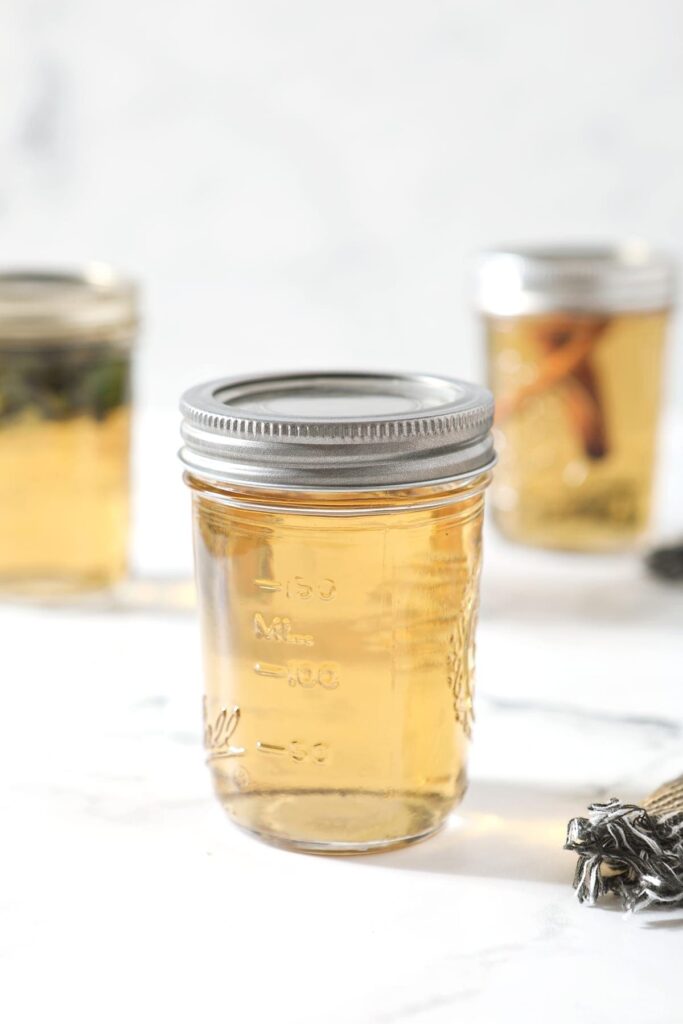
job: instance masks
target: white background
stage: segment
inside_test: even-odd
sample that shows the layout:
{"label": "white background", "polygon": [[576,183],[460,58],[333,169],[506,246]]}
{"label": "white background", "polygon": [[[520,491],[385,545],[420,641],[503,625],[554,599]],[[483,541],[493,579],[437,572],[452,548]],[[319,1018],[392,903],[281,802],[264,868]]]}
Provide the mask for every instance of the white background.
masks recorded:
{"label": "white background", "polygon": [[[676,0],[514,0],[289,0],[4,0],[0,6],[0,263],[107,259],[139,276],[145,288],[146,321],[139,394],[146,408],[174,409],[180,390],[203,378],[228,373],[305,365],[392,366],[482,376],[478,337],[468,306],[465,274],[468,256],[479,246],[509,240],[644,236],[683,255],[683,6]],[[683,393],[683,358],[674,372]]]}

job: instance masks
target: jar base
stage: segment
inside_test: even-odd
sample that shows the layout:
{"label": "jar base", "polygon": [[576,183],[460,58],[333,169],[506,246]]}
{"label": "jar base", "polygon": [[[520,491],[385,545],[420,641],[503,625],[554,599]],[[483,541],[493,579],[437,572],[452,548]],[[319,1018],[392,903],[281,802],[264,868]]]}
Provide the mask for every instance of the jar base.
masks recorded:
{"label": "jar base", "polygon": [[316,854],[341,856],[366,854],[394,849],[424,840],[439,831],[457,800],[454,796],[447,797],[437,794],[393,793],[346,791],[312,791],[256,793],[225,796],[219,792],[221,801],[231,820],[243,830],[269,844],[294,851]]}
{"label": "jar base", "polygon": [[58,602],[76,595],[93,593],[110,589],[124,577],[124,571],[95,573],[87,575],[31,574],[22,575],[16,574],[4,576],[0,575],[0,600],[7,600],[46,603]]}
{"label": "jar base", "polygon": [[583,527],[550,530],[541,528],[517,529],[501,522],[500,518],[494,515],[494,522],[499,533],[508,542],[521,547],[577,554],[621,554],[635,552],[645,547],[647,536],[647,526],[643,526],[632,531],[603,529],[587,530]]}
{"label": "jar base", "polygon": [[284,850],[312,855],[338,857],[359,856],[383,853],[414,845],[430,838],[440,832],[446,822],[441,822],[422,833],[385,840],[361,843],[339,843],[309,842],[302,840],[287,839],[268,833],[248,828],[238,824],[238,828],[246,834],[267,844]]}

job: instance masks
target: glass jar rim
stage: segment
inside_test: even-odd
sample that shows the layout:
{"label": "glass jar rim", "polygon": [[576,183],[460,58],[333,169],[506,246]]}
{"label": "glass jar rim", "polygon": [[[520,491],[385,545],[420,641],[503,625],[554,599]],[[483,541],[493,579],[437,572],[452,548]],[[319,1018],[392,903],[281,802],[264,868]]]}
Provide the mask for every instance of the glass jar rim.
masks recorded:
{"label": "glass jar rim", "polygon": [[[229,484],[224,481],[208,481],[187,470],[184,474],[184,482],[204,499],[229,507],[250,511],[336,517],[383,514],[401,511],[426,511],[464,502],[483,493],[491,482],[494,461],[491,465],[456,478],[409,485],[357,488],[318,488],[265,487]],[[349,502],[345,506],[340,503],[341,499]]]}

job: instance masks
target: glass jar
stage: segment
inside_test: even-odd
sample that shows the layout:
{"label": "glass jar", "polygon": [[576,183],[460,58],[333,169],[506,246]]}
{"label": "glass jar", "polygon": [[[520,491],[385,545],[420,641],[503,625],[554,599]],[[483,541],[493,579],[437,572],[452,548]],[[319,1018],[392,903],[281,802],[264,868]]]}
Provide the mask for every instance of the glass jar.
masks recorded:
{"label": "glass jar", "polygon": [[535,545],[578,550],[600,550],[629,546],[646,530],[650,516],[665,335],[674,293],[674,273],[670,260],[637,244],[620,248],[525,248],[484,253],[479,263],[477,304],[485,319],[489,358],[489,380],[496,399],[496,445],[500,460],[491,494],[496,523],[509,539]]}
{"label": "glass jar", "polygon": [[328,853],[353,853],[386,848],[423,838],[437,830],[466,789],[466,749],[471,729],[475,631],[484,493],[492,463],[492,398],[484,389],[450,379],[413,375],[320,373],[217,381],[188,391],[183,399],[186,480],[192,490],[196,573],[205,662],[205,744],[217,794],[231,818],[250,833],[291,848]]}
{"label": "glass jar", "polygon": [[137,323],[135,289],[104,266],[94,265],[76,273],[19,271],[0,274],[0,588],[37,595],[109,584],[124,574],[126,567],[129,490],[130,377],[131,346]]}

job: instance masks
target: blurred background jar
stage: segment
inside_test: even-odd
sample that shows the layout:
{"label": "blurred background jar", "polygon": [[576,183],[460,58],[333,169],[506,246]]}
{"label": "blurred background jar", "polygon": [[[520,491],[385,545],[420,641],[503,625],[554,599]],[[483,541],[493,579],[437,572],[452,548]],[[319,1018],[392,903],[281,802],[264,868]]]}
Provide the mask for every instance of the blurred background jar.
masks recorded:
{"label": "blurred background jar", "polygon": [[13,271],[0,274],[0,588],[6,591],[41,595],[68,590],[104,586],[120,578],[126,572],[129,507],[130,396],[131,350],[139,318],[135,285],[97,263],[77,272],[45,271]]}
{"label": "blurred background jar", "polygon": [[488,349],[489,380],[496,400],[496,444],[499,460],[492,489],[492,505],[497,525],[509,539],[529,544],[574,550],[604,550],[629,546],[645,532],[650,518],[666,332],[674,294],[674,270],[671,260],[639,243],[616,247],[523,247],[484,252],[479,259],[475,301],[484,318]]}

